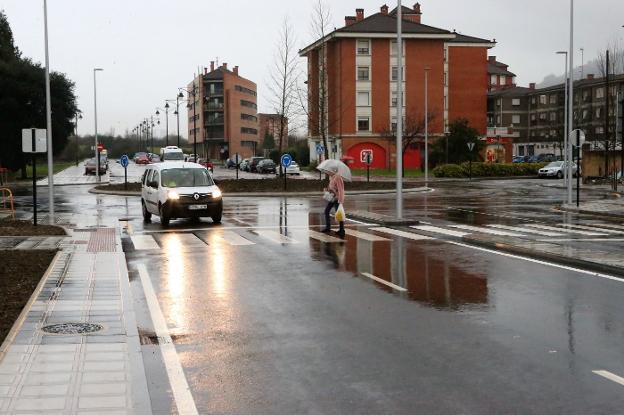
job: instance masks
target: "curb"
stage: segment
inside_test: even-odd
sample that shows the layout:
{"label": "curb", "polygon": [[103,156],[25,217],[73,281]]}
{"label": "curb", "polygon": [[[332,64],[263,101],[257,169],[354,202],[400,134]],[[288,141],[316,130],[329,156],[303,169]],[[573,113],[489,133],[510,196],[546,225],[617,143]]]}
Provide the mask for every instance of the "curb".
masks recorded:
{"label": "curb", "polygon": [[54,257],[42,277],[28,301],[23,308],[0,347],[0,362],[2,361],[8,349],[12,343],[24,322],[33,304],[37,299],[59,259],[63,254],[63,252],[59,250]]}
{"label": "curb", "polygon": [[[274,193],[268,192],[242,193],[223,193],[224,197],[286,197],[291,196],[298,197],[319,196],[320,192],[316,191],[317,192],[278,192]],[[141,192],[131,191],[110,191],[92,188],[88,193],[96,194],[120,196],[140,196]],[[394,194],[397,192],[393,189],[382,189],[378,190],[371,190],[349,191],[347,195],[377,195]],[[402,193],[421,193],[434,191],[434,189],[427,187],[419,187],[404,189]]]}
{"label": "curb", "polygon": [[624,214],[620,214],[608,212],[603,212],[587,210],[580,208],[568,207],[560,206],[555,209],[566,212],[571,212],[581,214],[591,215],[616,219],[620,219],[624,220]]}
{"label": "curb", "polygon": [[589,269],[593,271],[610,274],[624,278],[624,268],[608,265],[576,258],[519,247],[505,243],[482,241],[464,237],[460,238],[463,242],[489,249],[501,251],[509,253],[548,261],[576,267]]}

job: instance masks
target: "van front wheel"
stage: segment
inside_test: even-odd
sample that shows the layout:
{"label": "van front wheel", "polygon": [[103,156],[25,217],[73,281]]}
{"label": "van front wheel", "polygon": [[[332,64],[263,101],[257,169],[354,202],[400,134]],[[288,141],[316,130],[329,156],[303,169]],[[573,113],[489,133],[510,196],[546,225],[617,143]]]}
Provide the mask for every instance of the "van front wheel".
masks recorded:
{"label": "van front wheel", "polygon": [[159,214],[162,227],[168,227],[170,222],[170,217],[164,212],[164,208],[161,206],[159,210]]}
{"label": "van front wheel", "polygon": [[142,211],[144,222],[149,223],[151,220],[151,216],[152,216],[150,212],[148,212],[146,206],[145,201],[142,200]]}

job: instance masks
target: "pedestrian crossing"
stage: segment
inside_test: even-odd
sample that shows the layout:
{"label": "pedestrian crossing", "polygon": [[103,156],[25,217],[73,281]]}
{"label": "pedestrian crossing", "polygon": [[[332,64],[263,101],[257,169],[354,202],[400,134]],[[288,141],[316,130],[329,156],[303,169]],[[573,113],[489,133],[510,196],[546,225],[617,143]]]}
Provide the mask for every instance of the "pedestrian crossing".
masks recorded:
{"label": "pedestrian crossing", "polygon": [[496,224],[475,225],[455,224],[427,224],[412,225],[408,231],[380,226],[360,227],[356,229],[350,227],[346,228],[346,238],[340,238],[335,234],[327,234],[304,228],[294,228],[286,234],[282,228],[269,229],[253,228],[241,228],[198,231],[189,232],[134,234],[130,236],[135,251],[149,251],[182,247],[190,249],[203,248],[209,245],[221,245],[235,247],[243,247],[261,244],[272,244],[285,246],[302,244],[311,240],[329,244],[341,244],[353,239],[370,243],[390,243],[395,237],[416,241],[426,241],[445,237],[460,238],[476,235],[538,239],[540,241],[547,241],[551,238],[559,238],[555,240],[589,241],[584,237],[599,237],[591,241],[620,241],[616,236],[624,237],[624,227],[618,229],[617,225],[605,224],[597,224],[593,226],[570,224],[565,223],[545,225],[536,223],[529,223],[512,225]]}

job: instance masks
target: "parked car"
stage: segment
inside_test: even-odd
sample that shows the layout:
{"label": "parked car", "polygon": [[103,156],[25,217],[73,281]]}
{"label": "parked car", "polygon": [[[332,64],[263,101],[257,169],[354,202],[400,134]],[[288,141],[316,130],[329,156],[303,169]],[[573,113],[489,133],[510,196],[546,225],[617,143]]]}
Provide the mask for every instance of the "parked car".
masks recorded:
{"label": "parked car", "polygon": [[190,162],[196,162],[198,157],[197,156],[196,154],[189,154],[185,159],[185,161]]}
{"label": "parked car", "polygon": [[145,156],[148,154],[144,152],[138,152],[134,154],[133,160],[136,164],[140,157]]}
{"label": "parked car", "polygon": [[228,169],[231,169],[236,168],[236,163],[234,159],[228,158],[225,163],[225,167]]}
{"label": "parked car", "polygon": [[145,165],[150,164],[150,160],[149,157],[147,153],[141,153],[137,156],[135,156],[135,163],[138,165]]}
{"label": "parked car", "polygon": [[250,160],[248,159],[243,159],[240,164],[239,167],[240,170],[243,171],[249,171],[249,164]]}
{"label": "parked car", "polygon": [[214,167],[213,163],[209,160],[201,158],[199,158],[197,162],[197,164],[199,164],[203,166],[209,170],[212,174],[214,171]]}
{"label": "parked car", "polygon": [[529,162],[529,156],[514,156],[512,162],[515,163],[525,163]]}
{"label": "parked car", "polygon": [[214,223],[220,223],[222,218],[223,204],[221,191],[214,182],[211,175],[205,167],[192,163],[170,161],[149,166],[144,173],[142,179],[141,201],[143,218],[146,222],[150,222],[152,214],[159,216],[163,227],[167,227],[171,219],[182,218],[191,218],[198,221],[201,217],[211,217]]}
{"label": "parked car", "polygon": [[[96,158],[92,158],[87,160],[84,164],[85,168],[85,175],[89,175],[91,174],[96,175],[97,167],[97,162]],[[99,170],[99,174],[102,175],[106,174],[107,169],[106,164],[102,163],[100,163]]]}
{"label": "parked car", "polygon": [[546,153],[542,154],[536,155],[530,157],[529,162],[536,163],[552,162],[557,161],[557,160],[554,154],[550,153]]}
{"label": "parked car", "polygon": [[264,157],[253,157],[249,159],[249,169],[248,171],[252,172],[256,172],[256,167],[259,162],[265,159]]}
{"label": "parked car", "polygon": [[[539,178],[554,177],[561,179],[564,177],[565,162],[561,161],[555,161],[538,170],[538,174]],[[572,173],[575,178],[577,174],[580,174],[579,169],[576,163],[572,163]]]}
{"label": "parked car", "polygon": [[267,173],[271,173],[275,174],[276,172],[276,164],[270,159],[262,159],[257,163],[256,168],[256,172],[263,174]]}
{"label": "parked car", "polygon": [[301,171],[299,166],[294,160],[290,165],[290,166],[286,168],[286,174],[293,175],[300,175],[301,173]]}
{"label": "parked car", "polygon": [[161,160],[166,161],[180,161],[184,160],[184,156],[183,152],[179,147],[175,146],[167,146],[163,148],[162,147],[160,156]]}

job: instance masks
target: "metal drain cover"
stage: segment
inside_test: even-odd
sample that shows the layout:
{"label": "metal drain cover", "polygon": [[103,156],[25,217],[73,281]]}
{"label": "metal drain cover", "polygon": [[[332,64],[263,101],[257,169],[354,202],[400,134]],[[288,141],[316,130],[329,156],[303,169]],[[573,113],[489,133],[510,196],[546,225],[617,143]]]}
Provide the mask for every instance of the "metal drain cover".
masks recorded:
{"label": "metal drain cover", "polygon": [[58,334],[87,334],[96,332],[102,330],[104,327],[98,324],[86,323],[64,323],[60,324],[56,324],[45,326],[41,329],[47,333]]}

